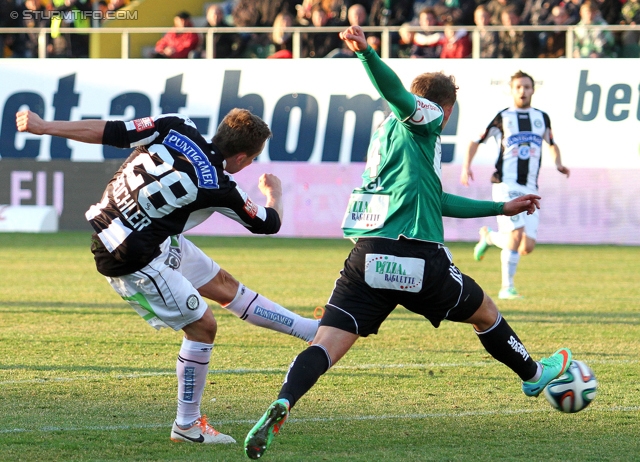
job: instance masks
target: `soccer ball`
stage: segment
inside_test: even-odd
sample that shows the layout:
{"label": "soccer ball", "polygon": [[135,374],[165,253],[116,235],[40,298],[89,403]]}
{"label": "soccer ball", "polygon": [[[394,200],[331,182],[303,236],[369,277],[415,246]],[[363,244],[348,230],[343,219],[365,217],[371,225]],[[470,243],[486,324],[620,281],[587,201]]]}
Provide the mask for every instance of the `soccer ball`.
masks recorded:
{"label": "soccer ball", "polygon": [[597,383],[596,378],[593,372],[584,362],[573,360],[566,372],[556,379],[550,382],[544,390],[545,397],[553,407],[563,412],[570,413],[578,412],[584,409],[592,402],[596,395]]}

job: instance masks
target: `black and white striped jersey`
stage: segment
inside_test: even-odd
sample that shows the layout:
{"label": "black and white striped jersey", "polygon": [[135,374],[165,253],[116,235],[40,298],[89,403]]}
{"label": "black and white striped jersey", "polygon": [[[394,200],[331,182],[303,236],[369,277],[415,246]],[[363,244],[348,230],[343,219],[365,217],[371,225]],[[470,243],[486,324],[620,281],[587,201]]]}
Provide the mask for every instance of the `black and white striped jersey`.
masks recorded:
{"label": "black and white striped jersey", "polygon": [[106,124],[102,142],[109,145],[135,148],[108,184],[101,201],[89,209],[85,215],[95,231],[92,248],[98,271],[105,276],[120,276],[134,272],[144,267],[159,254],[159,245],[170,236],[179,234],[199,224],[216,211],[244,225],[251,233],[264,234],[276,233],[280,228],[280,218],[274,209],[262,207],[251,200],[237,185],[231,176],[224,172],[224,158],[217,148],[202,137],[191,120],[178,114],[169,114],[154,118],[148,117],[131,121],[110,121]]}
{"label": "black and white striped jersey", "polygon": [[537,190],[538,186],[537,182],[541,163],[542,145],[544,139],[550,146],[554,143],[549,116],[544,112],[534,108],[520,109],[512,107],[500,111],[488,126],[477,143],[484,143],[490,138],[494,136],[499,147],[499,154],[495,165],[496,169],[493,180],[497,182],[516,183]]}

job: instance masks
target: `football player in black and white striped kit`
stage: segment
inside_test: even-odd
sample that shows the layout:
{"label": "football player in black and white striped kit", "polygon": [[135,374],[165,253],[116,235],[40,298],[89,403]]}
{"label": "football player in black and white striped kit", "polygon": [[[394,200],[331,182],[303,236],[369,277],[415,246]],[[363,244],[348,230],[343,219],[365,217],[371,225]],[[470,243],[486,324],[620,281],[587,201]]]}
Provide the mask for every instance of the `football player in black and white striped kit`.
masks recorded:
{"label": "football player in black and white striped kit", "polygon": [[85,213],[95,232],[92,237],[92,250],[98,270],[118,293],[154,328],[168,327],[185,332],[177,362],[178,390],[177,416],[171,431],[171,440],[204,443],[236,443],[233,438],[214,429],[199,411],[217,327],[215,317],[203,297],[213,300],[247,322],[311,341],[318,329],[318,320],[301,317],[247,288],[181,234],[217,212],[236,221],[255,234],[273,234],[279,231],[283,214],[281,182],[275,175],[265,174],[259,178],[259,188],[266,198],[266,206],[258,205],[237,185],[232,176],[250,164],[258,157],[272,133],[264,121],[244,109],[234,109],[222,120],[212,141],[207,143],[190,119],[177,114],[148,117],[127,122],[95,120],[71,121],[45,121],[29,110],[15,114],[18,131],[58,136],[81,142],[135,148],[110,181],[101,200]]}
{"label": "football player in black and white striped kit", "polygon": [[[492,177],[492,195],[494,201],[508,201],[516,197],[527,194],[538,194],[538,176],[540,167],[543,141],[548,144],[550,153],[558,171],[568,177],[571,171],[562,164],[560,151],[553,137],[549,116],[544,112],[530,106],[535,87],[533,77],[519,70],[511,77],[510,84],[514,105],[499,112],[488,126],[478,141],[471,141],[462,166],[461,183],[467,187],[474,178],[471,165],[480,143],[484,143],[491,138],[495,138],[499,149],[498,158],[495,165],[496,169]],[[480,239],[474,250],[474,258],[478,261],[482,259],[489,246],[494,245],[501,249],[502,286],[498,295],[499,299],[516,299],[523,298],[514,287],[514,278],[521,255],[527,255],[533,251],[536,243],[539,220],[539,209],[530,215],[521,214],[512,217],[498,216],[498,230],[494,231],[485,226],[480,229]]]}

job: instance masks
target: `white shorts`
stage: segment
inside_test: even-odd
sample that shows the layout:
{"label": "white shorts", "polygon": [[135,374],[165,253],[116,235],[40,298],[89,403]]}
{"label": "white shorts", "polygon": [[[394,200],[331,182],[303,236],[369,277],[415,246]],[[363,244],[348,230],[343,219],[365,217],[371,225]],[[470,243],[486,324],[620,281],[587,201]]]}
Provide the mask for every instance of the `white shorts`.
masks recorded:
{"label": "white shorts", "polygon": [[197,290],[216,276],[221,267],[191,242],[180,235],[166,239],[161,246],[161,254],[145,267],[131,274],[118,277],[105,277],[118,294],[126,301],[154,328],[170,327],[176,331],[200,319],[209,307]]}
{"label": "white shorts", "polygon": [[[524,228],[525,235],[533,240],[537,240],[537,233],[539,222],[539,211],[537,208],[534,213],[528,216],[526,211],[512,217],[501,215],[497,216],[498,228],[499,232],[509,233],[515,229]],[[529,194],[536,194],[539,192],[518,184],[508,184],[503,182],[501,183],[496,183],[492,185],[492,199],[497,202],[507,202],[517,197]]]}

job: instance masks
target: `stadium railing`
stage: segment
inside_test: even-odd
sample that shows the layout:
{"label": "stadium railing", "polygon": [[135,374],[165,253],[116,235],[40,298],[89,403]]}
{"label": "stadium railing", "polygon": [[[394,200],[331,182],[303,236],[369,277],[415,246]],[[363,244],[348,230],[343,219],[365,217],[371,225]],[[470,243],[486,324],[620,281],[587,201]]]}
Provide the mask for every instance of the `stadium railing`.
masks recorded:
{"label": "stadium railing", "polygon": [[[609,25],[599,26],[593,25],[585,26],[581,25],[561,26],[551,25],[549,26],[487,26],[481,30],[491,32],[498,32],[510,30],[528,32],[566,32],[566,58],[573,59],[574,30],[581,28],[600,30],[607,30],[613,33],[619,33],[631,31],[640,32],[640,25]],[[171,27],[110,27],[108,28],[59,28],[60,34],[119,34],[121,38],[121,59],[130,59],[130,36],[136,34],[162,34],[175,29]],[[183,31],[201,34],[205,37],[204,46],[206,60],[215,58],[213,45],[215,34],[272,34],[273,28],[269,27],[227,27],[223,28],[209,27],[190,27]],[[283,30],[292,34],[292,49],[293,59],[301,58],[301,35],[309,33],[337,33],[343,31],[345,27],[290,27]],[[38,34],[38,58],[47,58],[47,44],[48,38],[51,34],[51,28],[28,28],[0,28],[0,37],[9,34]],[[363,28],[366,34],[373,33],[380,34],[381,42],[380,54],[383,59],[391,56],[391,34],[396,33],[400,30],[401,26],[387,27],[368,26]],[[472,59],[480,59],[480,28],[473,26],[451,26],[453,30],[463,29],[469,31],[472,42]],[[422,32],[420,26],[413,26],[405,29],[412,32]],[[445,27],[440,26],[429,28],[430,32],[444,31]]]}

